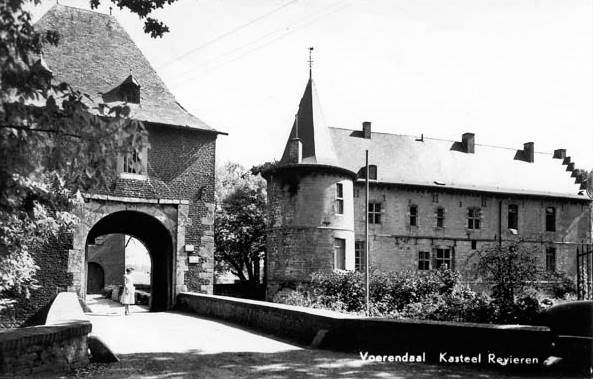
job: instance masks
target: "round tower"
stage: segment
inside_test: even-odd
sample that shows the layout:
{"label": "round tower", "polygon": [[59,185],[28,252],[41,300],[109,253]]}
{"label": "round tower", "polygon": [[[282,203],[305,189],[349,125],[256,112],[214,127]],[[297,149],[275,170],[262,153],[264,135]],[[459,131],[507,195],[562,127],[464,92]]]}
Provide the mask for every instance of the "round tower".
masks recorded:
{"label": "round tower", "polygon": [[355,173],[339,166],[330,132],[322,120],[313,81],[310,78],[301,101],[282,159],[277,164],[263,172],[268,184],[268,218],[266,279],[267,283],[266,297],[271,300],[277,292],[285,288],[294,288],[301,282],[309,280],[312,273],[317,271],[354,270],[354,235],[353,184],[356,177]]}

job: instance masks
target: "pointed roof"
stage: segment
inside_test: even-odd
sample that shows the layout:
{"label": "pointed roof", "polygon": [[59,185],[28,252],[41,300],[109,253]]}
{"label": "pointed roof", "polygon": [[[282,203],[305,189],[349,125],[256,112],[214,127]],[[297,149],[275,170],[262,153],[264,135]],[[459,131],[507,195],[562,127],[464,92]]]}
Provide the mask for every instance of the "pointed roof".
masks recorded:
{"label": "pointed roof", "polygon": [[60,38],[57,46],[48,45],[44,47],[44,58],[53,71],[55,82],[64,81],[76,89],[89,95],[94,102],[91,106],[95,106],[101,103],[116,105],[118,99],[103,96],[122,84],[129,82],[141,85],[140,104],[128,104],[131,110],[130,117],[142,121],[215,132],[214,129],[186,110],[180,105],[128,34],[113,16],[83,9],[56,4],[35,24],[35,28],[41,31],[52,30],[59,33]]}
{"label": "pointed roof", "polygon": [[280,163],[288,163],[288,144],[292,138],[299,138],[302,143],[302,164],[337,165],[338,161],[329,130],[322,115],[320,104],[315,86],[312,77],[309,77],[305,90],[300,102],[298,112],[295,119]]}

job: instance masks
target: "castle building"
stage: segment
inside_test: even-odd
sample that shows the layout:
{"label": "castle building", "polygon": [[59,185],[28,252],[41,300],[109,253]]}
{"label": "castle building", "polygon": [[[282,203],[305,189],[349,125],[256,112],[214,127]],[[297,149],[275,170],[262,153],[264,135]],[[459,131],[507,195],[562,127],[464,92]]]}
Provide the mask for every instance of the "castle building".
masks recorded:
{"label": "castle building", "polygon": [[[76,211],[80,220],[70,248],[62,252],[51,252],[58,257],[36,257],[39,262],[55,260],[55,264],[43,266],[38,275],[42,289],[33,295],[33,301],[39,301],[40,305],[58,291],[66,290],[76,292],[84,299],[87,292],[89,270],[87,264],[92,263],[92,275],[107,271],[109,267],[96,267],[108,261],[112,267],[121,267],[115,275],[120,277],[124,274],[120,260],[96,258],[91,249],[107,236],[114,234],[133,236],[144,244],[151,257],[152,310],[170,309],[174,304],[177,293],[188,290],[212,293],[214,240],[213,234],[215,161],[216,139],[221,133],[190,113],[180,105],[134,42],[113,16],[56,4],[35,25],[36,29],[56,31],[61,36],[57,46],[45,46],[40,66],[57,82],[66,82],[75,89],[87,94],[95,105],[103,103],[110,105],[127,104],[130,109],[129,118],[143,122],[148,134],[149,148],[124,156],[112,157],[117,163],[118,177],[109,189],[84,194],[84,203]],[[92,277],[92,284],[111,282],[110,278]]]}
{"label": "castle building", "polygon": [[415,270],[426,271],[444,265],[462,271],[471,270],[473,253],[488,245],[520,240],[538,250],[537,263],[542,269],[564,272],[576,278],[576,249],[579,244],[591,242],[591,200],[586,191],[587,172],[577,169],[563,148],[550,153],[537,152],[533,142],[528,142],[520,149],[497,147],[479,143],[474,133],[464,133],[458,141],[372,132],[371,122],[364,122],[359,130],[328,127],[322,117],[314,83],[310,76],[281,160],[263,173],[268,183],[269,229],[267,243],[267,298],[271,299],[277,291],[309,279],[312,272],[332,270],[363,270],[365,266],[365,151],[369,151],[369,234],[370,266],[385,271]]}

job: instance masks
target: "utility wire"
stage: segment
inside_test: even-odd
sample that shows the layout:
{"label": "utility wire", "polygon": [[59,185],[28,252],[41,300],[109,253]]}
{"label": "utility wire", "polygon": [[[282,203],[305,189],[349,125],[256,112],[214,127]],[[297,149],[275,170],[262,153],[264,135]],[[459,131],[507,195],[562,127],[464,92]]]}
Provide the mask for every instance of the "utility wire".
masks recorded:
{"label": "utility wire", "polygon": [[242,30],[276,13],[292,4],[293,4],[300,0],[291,0],[270,11],[247,22],[247,23],[240,25],[231,30],[220,35],[192,49],[176,57],[171,59],[160,65],[156,68],[168,68],[164,66],[170,67],[171,63],[181,60],[194,53],[208,46]]}
{"label": "utility wire", "polygon": [[[347,2],[343,0],[333,4],[323,9],[330,9],[329,11],[318,15],[318,16],[305,22],[296,23],[288,26],[277,29],[260,37],[256,40],[248,43],[240,47],[231,50],[212,60],[201,65],[197,65],[197,67],[206,67],[211,66],[220,61],[214,69],[205,69],[211,72],[219,69],[227,64],[234,62],[279,40],[298,30],[306,27],[316,22],[322,18],[337,12],[347,7],[350,4],[342,4]],[[179,87],[186,85],[192,80],[200,76],[199,74],[188,77],[184,77],[185,74],[197,71],[193,68],[182,73],[182,77],[178,78],[171,83],[171,87],[175,87],[177,84],[181,84]],[[273,35],[277,36],[259,45],[225,61],[219,59],[231,56],[236,52],[242,50],[246,47],[256,44],[268,37]],[[285,33],[278,35],[278,33]]]}

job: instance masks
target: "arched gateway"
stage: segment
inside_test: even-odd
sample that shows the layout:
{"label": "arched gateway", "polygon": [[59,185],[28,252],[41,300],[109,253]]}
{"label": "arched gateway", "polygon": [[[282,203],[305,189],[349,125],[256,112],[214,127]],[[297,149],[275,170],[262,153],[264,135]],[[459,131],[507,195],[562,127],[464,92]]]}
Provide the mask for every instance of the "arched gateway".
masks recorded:
{"label": "arched gateway", "polygon": [[132,236],[142,242],[148,250],[152,262],[151,285],[151,311],[159,311],[171,308],[174,304],[176,294],[186,290],[184,276],[187,269],[187,255],[183,248],[185,244],[185,226],[187,221],[188,205],[182,201],[170,200],[166,202],[151,202],[148,198],[145,203],[94,199],[90,199],[78,207],[77,213],[81,220],[73,239],[73,248],[69,255],[68,269],[73,279],[70,291],[75,291],[84,299],[88,290],[88,244],[92,245],[97,237],[109,234],[124,234]]}

